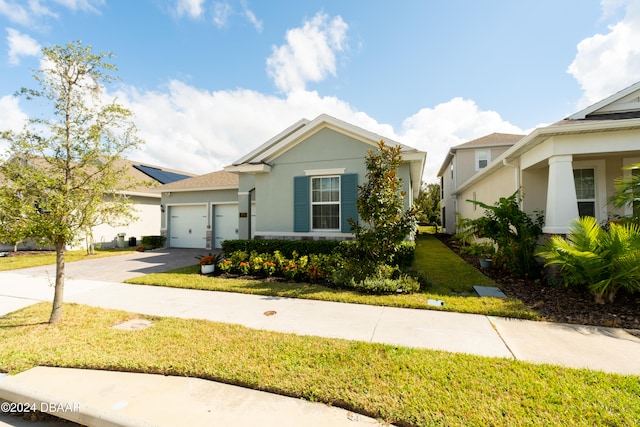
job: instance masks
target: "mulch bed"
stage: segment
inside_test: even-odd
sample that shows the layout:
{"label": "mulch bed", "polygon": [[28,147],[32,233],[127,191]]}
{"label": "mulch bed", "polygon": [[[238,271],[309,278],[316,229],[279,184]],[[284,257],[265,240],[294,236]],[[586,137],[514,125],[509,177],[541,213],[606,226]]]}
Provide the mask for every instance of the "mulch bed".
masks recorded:
{"label": "mulch bed", "polygon": [[498,287],[509,297],[515,298],[520,300],[540,314],[546,320],[556,322],[623,328],[633,330],[634,334],[640,332],[640,297],[636,295],[630,295],[619,291],[614,302],[610,304],[596,304],[593,295],[583,289],[558,285],[549,285],[544,279],[536,280],[515,277],[504,269],[498,268],[480,269],[478,257],[460,254],[457,243],[447,235],[438,235],[438,238],[463,259],[496,282]]}

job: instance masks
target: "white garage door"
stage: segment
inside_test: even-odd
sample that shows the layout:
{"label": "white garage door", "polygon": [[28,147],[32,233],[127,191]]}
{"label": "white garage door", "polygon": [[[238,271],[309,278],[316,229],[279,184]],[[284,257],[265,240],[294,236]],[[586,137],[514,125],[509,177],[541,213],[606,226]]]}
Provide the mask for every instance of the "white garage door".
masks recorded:
{"label": "white garage door", "polygon": [[232,204],[234,205],[218,205],[214,206],[214,232],[215,248],[220,249],[223,241],[229,239],[237,239],[239,235],[238,232],[238,215],[239,217],[238,205]]}
{"label": "white garage door", "polygon": [[177,248],[206,248],[207,205],[187,205],[185,206],[169,206],[169,246]]}

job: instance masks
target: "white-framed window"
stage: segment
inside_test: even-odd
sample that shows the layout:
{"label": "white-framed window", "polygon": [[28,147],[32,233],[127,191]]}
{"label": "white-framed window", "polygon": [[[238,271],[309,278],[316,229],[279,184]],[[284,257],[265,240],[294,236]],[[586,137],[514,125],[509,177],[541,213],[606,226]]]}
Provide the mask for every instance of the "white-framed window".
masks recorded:
{"label": "white-framed window", "polygon": [[[633,166],[633,168],[624,170],[623,175],[625,179],[629,179],[640,176],[640,168],[636,168],[635,165],[640,164],[640,158],[623,158],[623,164],[628,167]],[[640,215],[640,188],[633,188],[633,203],[630,205],[625,207],[625,215],[632,215],[636,216]]]}
{"label": "white-framed window", "polygon": [[579,216],[583,216],[588,215],[596,218],[599,223],[608,219],[607,201],[606,162],[603,160],[574,160],[572,163],[574,174],[574,179]]}
{"label": "white-framed window", "polygon": [[340,176],[323,176],[319,177],[311,177],[311,226],[312,230],[318,230],[333,231],[340,230]]}
{"label": "white-framed window", "polygon": [[488,149],[479,149],[475,151],[475,156],[476,160],[475,165],[475,170],[478,171],[486,167],[490,161],[490,150]]}
{"label": "white-framed window", "polygon": [[588,216],[597,217],[596,210],[596,191],[595,168],[582,168],[573,170],[577,201],[578,205],[578,212],[580,217]]}

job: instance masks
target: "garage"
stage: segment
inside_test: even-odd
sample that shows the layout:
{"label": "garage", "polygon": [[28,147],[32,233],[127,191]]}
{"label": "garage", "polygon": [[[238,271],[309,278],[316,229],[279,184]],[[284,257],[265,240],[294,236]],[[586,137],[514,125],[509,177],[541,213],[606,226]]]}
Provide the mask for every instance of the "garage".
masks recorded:
{"label": "garage", "polygon": [[213,206],[214,216],[214,246],[216,249],[220,249],[223,241],[230,239],[238,239],[238,204],[222,204]]}
{"label": "garage", "polygon": [[169,206],[169,236],[168,246],[176,248],[206,248],[207,212],[207,204],[201,205],[187,205]]}

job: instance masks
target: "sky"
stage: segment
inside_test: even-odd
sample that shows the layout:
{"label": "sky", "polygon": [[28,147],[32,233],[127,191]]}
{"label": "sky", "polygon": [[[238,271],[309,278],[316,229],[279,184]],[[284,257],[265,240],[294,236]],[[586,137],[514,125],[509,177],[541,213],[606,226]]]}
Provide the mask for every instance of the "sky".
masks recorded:
{"label": "sky", "polygon": [[496,132],[529,134],[534,128],[552,124],[640,80],[640,1],[636,0],[329,0],[0,0],[0,129],[21,130],[30,111],[28,102],[14,95],[21,87],[38,88],[32,74],[40,67],[42,48],[79,41],[99,52],[113,52],[119,81],[108,86],[107,92],[132,111],[144,147],[128,155],[130,159],[199,174],[222,169],[302,118],[311,120],[324,112],[390,139],[428,152],[423,181],[436,183],[436,175],[450,147]]}

